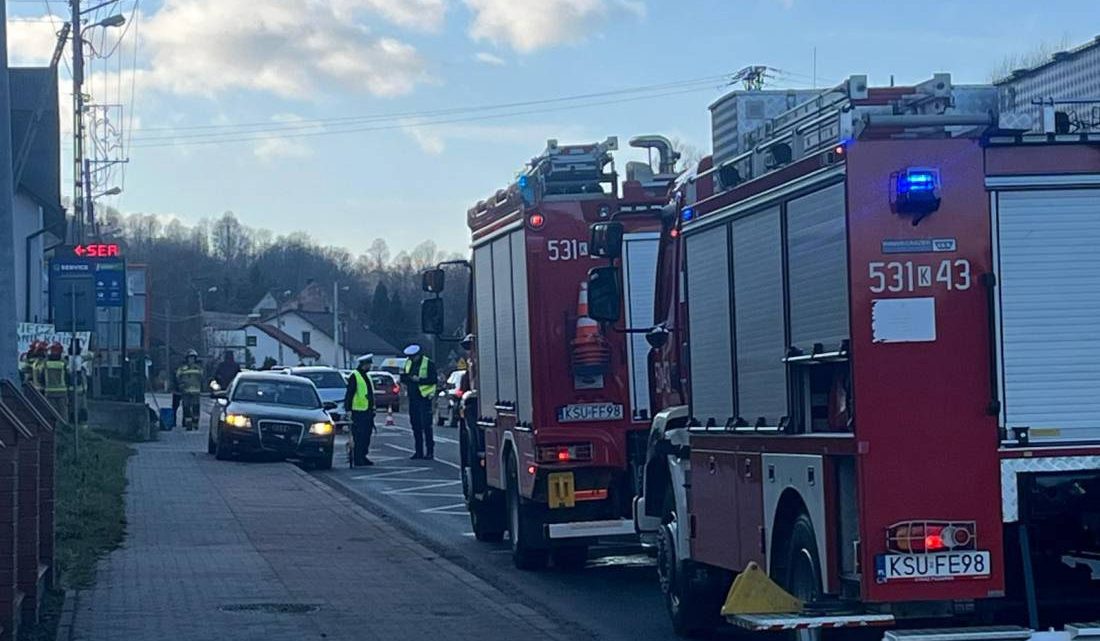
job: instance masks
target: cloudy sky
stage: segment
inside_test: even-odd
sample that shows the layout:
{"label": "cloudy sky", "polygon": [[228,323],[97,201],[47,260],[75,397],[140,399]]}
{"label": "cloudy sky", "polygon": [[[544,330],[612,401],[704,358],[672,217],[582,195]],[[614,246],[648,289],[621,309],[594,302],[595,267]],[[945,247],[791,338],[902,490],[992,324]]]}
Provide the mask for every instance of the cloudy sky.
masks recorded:
{"label": "cloudy sky", "polygon": [[[149,212],[193,222],[232,209],[244,223],[283,234],[303,230],[319,241],[361,251],[379,235],[400,251],[430,237],[446,250],[465,249],[464,212],[469,205],[506,184],[548,138],[580,142],[660,132],[710,152],[707,105],[726,90],[718,78],[752,63],[777,68],[773,87],[810,87],[815,48],[817,87],[835,83],[854,73],[868,73],[873,83],[921,81],[937,71],[951,71],[956,82],[984,82],[1010,56],[1086,41],[1097,35],[1095,0],[982,0],[913,2],[878,0],[135,0],[121,0],[94,16],[102,20],[110,9],[131,18],[126,28],[93,30],[88,37],[99,56],[93,59],[89,93],[101,104],[125,104],[129,162],[123,196],[106,200],[126,212]],[[48,59],[67,4],[59,0],[8,0],[12,65],[40,64]]]}

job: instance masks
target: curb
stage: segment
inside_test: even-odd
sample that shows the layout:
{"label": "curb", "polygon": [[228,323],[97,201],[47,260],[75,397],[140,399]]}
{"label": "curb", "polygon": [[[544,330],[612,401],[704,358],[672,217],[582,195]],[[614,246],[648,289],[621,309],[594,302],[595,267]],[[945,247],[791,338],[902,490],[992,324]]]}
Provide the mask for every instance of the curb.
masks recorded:
{"label": "curb", "polygon": [[291,466],[296,472],[315,486],[331,495],[371,523],[386,531],[396,539],[400,539],[413,553],[430,560],[438,567],[490,601],[493,607],[504,616],[518,618],[531,625],[551,638],[561,641],[576,641],[583,638],[596,639],[596,635],[578,624],[562,625],[556,622],[551,613],[517,601],[514,597],[456,561],[465,557],[456,558],[454,553],[420,537],[410,525],[384,511],[364,497],[329,477],[322,475],[313,475],[292,464]]}
{"label": "curb", "polygon": [[74,637],[76,610],[80,592],[70,589],[65,591],[64,600],[59,618],[58,625],[56,630],[55,641],[71,641]]}

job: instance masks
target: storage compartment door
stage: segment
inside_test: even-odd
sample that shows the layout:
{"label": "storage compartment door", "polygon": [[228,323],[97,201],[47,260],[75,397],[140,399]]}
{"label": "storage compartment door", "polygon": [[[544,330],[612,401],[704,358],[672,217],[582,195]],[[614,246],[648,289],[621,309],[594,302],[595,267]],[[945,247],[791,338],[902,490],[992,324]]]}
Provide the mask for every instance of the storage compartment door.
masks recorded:
{"label": "storage compartment door", "polygon": [[1100,440],[1100,306],[1100,189],[1004,191],[995,194],[994,236],[997,253],[1002,404],[1002,427],[1028,427],[1030,442],[1075,442]]}
{"label": "storage compartment door", "polygon": [[476,310],[477,383],[480,411],[479,416],[492,418],[496,416],[495,403],[499,398],[497,384],[497,347],[493,286],[494,282],[492,252],[491,245],[484,245],[474,249],[475,302]]}
{"label": "storage compartment door", "polygon": [[685,238],[687,271],[691,396],[693,418],[704,425],[712,418],[719,427],[735,416],[733,397],[730,279],[728,226],[719,226]]}
{"label": "storage compartment door", "polygon": [[[626,327],[644,330],[653,326],[654,299],[659,238],[658,233],[635,233],[624,236],[623,270]],[[631,415],[634,420],[643,421],[649,419],[650,401],[648,379],[648,356],[650,347],[643,333],[627,334],[630,378]]]}

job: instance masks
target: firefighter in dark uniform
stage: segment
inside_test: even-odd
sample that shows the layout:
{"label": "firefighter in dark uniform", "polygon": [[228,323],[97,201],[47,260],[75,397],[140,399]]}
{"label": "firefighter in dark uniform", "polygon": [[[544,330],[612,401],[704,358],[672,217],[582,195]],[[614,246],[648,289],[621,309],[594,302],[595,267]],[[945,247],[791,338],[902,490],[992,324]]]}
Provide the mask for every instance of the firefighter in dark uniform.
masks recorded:
{"label": "firefighter in dark uniform", "polygon": [[188,351],[186,361],[176,370],[176,377],[177,391],[180,395],[183,412],[183,425],[186,431],[198,430],[200,407],[200,395],[202,386],[203,370],[198,361],[198,353],[192,349]]}
{"label": "firefighter in dark uniform", "polygon": [[372,366],[373,354],[365,354],[356,359],[357,365],[355,370],[348,378],[344,404],[344,410],[351,418],[351,430],[352,452],[351,462],[353,467],[368,466],[375,464],[367,457],[374,428],[375,409],[373,385],[368,374]]}
{"label": "firefighter in dark uniform", "polygon": [[438,375],[435,365],[422,351],[420,345],[412,344],[403,351],[407,357],[401,378],[406,385],[409,402],[410,421],[414,437],[414,453],[410,458],[414,460],[423,459],[430,460],[434,459],[434,439],[432,425],[432,409],[437,391]]}

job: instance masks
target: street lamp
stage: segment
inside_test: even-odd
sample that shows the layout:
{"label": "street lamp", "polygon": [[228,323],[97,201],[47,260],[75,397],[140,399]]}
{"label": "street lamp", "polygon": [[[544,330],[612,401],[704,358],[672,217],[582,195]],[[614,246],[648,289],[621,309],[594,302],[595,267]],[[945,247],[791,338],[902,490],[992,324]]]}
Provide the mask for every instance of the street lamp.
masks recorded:
{"label": "street lamp", "polygon": [[345,354],[344,361],[345,368],[347,363],[346,348],[341,338],[339,315],[339,295],[341,291],[350,291],[350,287],[345,285],[341,287],[337,281],[333,282],[333,334],[334,350],[332,366],[339,367],[341,353]]}
{"label": "street lamp", "polygon": [[[280,302],[276,311],[276,318],[277,324],[280,334],[283,334],[282,307],[282,302]],[[279,359],[279,364],[284,366],[284,349],[282,337],[281,335],[278,341]],[[290,297],[293,293],[290,289],[283,291],[282,296],[284,301]]]}
{"label": "street lamp", "polygon": [[[204,292],[197,288],[194,290],[198,293],[199,307],[199,314],[201,331],[200,334],[200,345],[202,352],[204,358],[210,356],[207,352],[205,313]],[[210,286],[205,293],[214,293],[218,291],[218,286]]]}
{"label": "street lamp", "polygon": [[88,25],[84,28],[105,27],[118,27],[123,26],[126,22],[126,18],[121,14],[117,14],[103,19],[98,22]]}
{"label": "street lamp", "polygon": [[123,191],[121,187],[115,186],[99,194],[93,195],[92,199],[95,199],[106,196],[113,196],[120,195]]}

